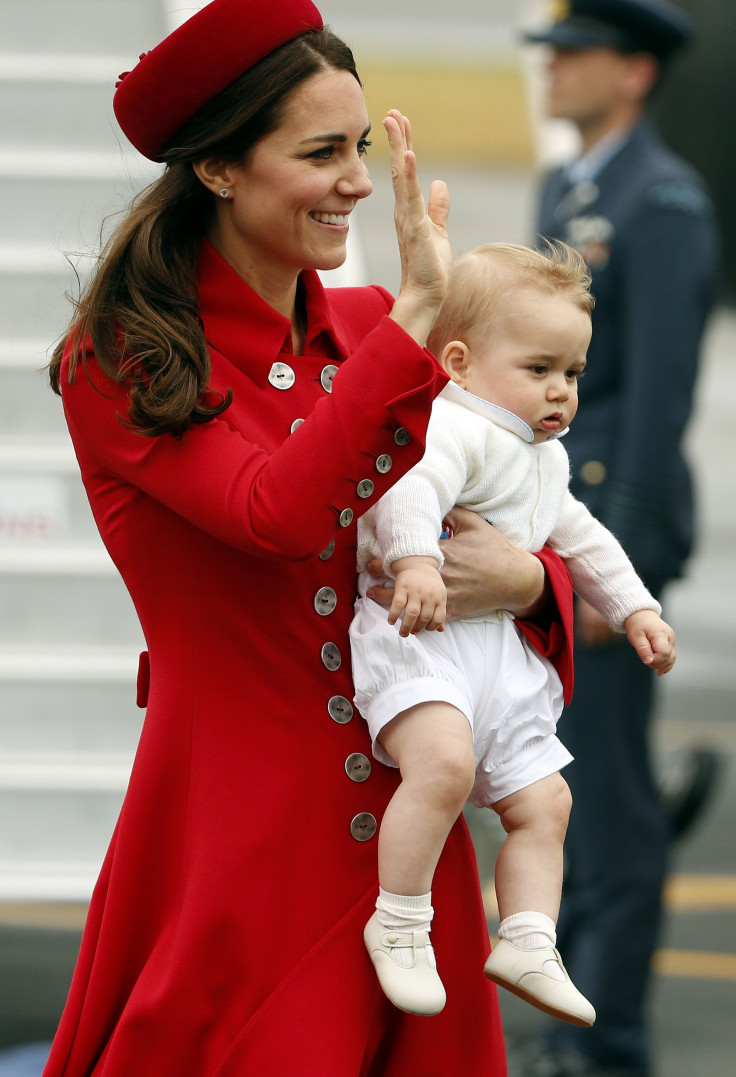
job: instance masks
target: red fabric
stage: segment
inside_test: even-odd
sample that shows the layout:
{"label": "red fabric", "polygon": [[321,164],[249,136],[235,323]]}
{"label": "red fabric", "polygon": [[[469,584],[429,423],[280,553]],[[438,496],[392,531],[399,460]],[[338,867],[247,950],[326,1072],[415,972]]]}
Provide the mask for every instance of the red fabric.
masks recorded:
{"label": "red fabric", "polygon": [[213,0],[148,53],[143,53],[134,70],[121,74],[113,104],[118,123],[132,144],[146,157],[156,160],[177,131],[206,104],[247,70],[280,46],[309,30],[323,27],[322,17],[310,0]]}
{"label": "red fabric", "polygon": [[535,555],[543,562],[552,591],[551,618],[547,624],[527,621],[517,618],[517,624],[541,655],[550,658],[562,682],[565,705],[571,702],[574,684],[573,647],[574,642],[573,627],[573,590],[569,570],[556,552],[547,546]]}
{"label": "red fabric", "polygon": [[[118,386],[96,392],[80,369],[74,383],[62,385],[65,412],[97,524],[134,600],[150,653],[148,708],[126,799],[95,891],[70,994],[44,1077],[457,1077],[504,1077],[505,1063],[495,992],[481,972],[489,945],[472,846],[462,818],[447,841],[433,887],[436,950],[449,1001],[443,1014],[427,1020],[396,1011],[381,993],[361,938],[377,892],[376,838],[360,843],[351,836],[351,819],[365,811],[379,819],[398,782],[396,772],[375,762],[368,780],[356,784],[346,775],[345,760],[355,751],[371,756],[367,730],[357,714],[345,726],[334,723],[326,707],[333,694],[352,698],[348,634],[355,588],[355,525],[341,528],[338,514],[348,506],[358,516],[421,456],[430,403],[445,381],[434,360],[386,316],[391,299],[379,289],[336,291],[327,302],[314,274],[304,273],[309,324],[304,356],[291,355],[289,323],[260,301],[205,243],[200,266],[201,313],[211,350],[213,388],[233,391],[234,403],[217,420],[191,428],[183,437],[142,438],[118,422],[127,400]],[[297,375],[293,387],[280,392],[267,379],[273,361],[287,362]],[[315,612],[314,595],[324,585],[335,589],[338,607],[327,617]],[[343,664],[333,673],[320,661],[325,642],[339,646]],[[322,387],[320,372],[331,362],[339,366],[331,395]],[[395,462],[387,476],[376,471],[375,458],[388,452]],[[366,477],[375,483],[375,495],[362,501],[356,487]],[[393,440],[399,425],[414,434],[406,447]],[[333,539],[337,545],[328,561],[317,557]],[[92,359],[89,372],[99,384],[105,379]]]}

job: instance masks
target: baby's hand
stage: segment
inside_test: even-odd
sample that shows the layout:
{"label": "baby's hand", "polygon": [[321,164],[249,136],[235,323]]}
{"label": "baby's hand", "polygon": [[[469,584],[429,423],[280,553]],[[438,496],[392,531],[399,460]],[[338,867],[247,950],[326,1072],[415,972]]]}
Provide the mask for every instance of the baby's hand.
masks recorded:
{"label": "baby's hand", "polygon": [[393,563],[392,570],[395,575],[395,585],[388,617],[389,624],[396,624],[401,617],[399,632],[403,638],[424,630],[443,630],[446,616],[446,589],[436,561],[429,557],[405,557]]}
{"label": "baby's hand", "polygon": [[657,614],[651,610],[640,610],[629,616],[623,625],[628,639],[643,662],[655,670],[658,677],[672,670],[676,657],[674,630]]}

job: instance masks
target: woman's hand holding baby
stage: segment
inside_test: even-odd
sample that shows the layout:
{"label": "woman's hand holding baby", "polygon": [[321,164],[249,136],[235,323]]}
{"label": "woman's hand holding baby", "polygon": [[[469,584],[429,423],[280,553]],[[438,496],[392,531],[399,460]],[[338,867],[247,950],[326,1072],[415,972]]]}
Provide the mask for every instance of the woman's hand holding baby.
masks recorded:
{"label": "woman's hand holding baby", "polygon": [[414,556],[398,559],[391,567],[396,579],[388,619],[389,624],[396,624],[401,617],[399,632],[403,638],[424,630],[443,630],[446,617],[446,589],[439,570],[437,561],[433,557]]}
{"label": "woman's hand holding baby", "polygon": [[628,640],[644,663],[652,668],[660,676],[670,671],[676,661],[675,636],[673,629],[653,610],[640,610],[629,616],[623,624]]}

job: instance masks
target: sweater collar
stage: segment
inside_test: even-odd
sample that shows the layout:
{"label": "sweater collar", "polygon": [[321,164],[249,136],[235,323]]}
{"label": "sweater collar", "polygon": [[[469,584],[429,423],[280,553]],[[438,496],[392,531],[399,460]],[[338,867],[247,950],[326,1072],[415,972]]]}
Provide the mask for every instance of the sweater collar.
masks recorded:
{"label": "sweater collar", "polygon": [[[456,402],[487,419],[499,427],[515,434],[528,443],[534,444],[534,433],[532,429],[527,423],[514,413],[473,394],[450,381],[445,386],[439,395],[445,398]],[[555,440],[565,435],[569,427],[559,433],[551,436],[545,440]]]}
{"label": "sweater collar", "polygon": [[[205,238],[200,248],[198,263],[199,308],[207,344],[223,355],[261,386],[265,385],[273,363],[283,354],[291,355],[297,364],[301,356],[293,356],[290,320],[271,307],[240,277]],[[325,291],[316,270],[302,270],[298,287],[302,290],[308,323],[303,355],[327,355],[339,362],[347,358],[347,349],[334,328]]]}

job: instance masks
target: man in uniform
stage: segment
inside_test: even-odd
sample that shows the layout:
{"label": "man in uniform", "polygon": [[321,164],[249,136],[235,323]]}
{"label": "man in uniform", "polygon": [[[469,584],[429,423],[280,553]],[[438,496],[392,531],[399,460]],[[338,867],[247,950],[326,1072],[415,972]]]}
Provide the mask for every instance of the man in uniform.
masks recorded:
{"label": "man in uniform", "polygon": [[[550,45],[548,113],[574,122],[581,136],[582,156],[549,176],[542,191],[538,236],[564,240],[582,253],[591,269],[596,302],[588,367],[580,388],[580,410],[565,444],[571,458],[573,492],[618,536],[650,590],[660,597],[667,582],[680,574],[691,547],[693,527],[691,482],[680,444],[691,407],[702,331],[716,291],[718,246],[711,202],[697,173],[661,143],[644,116],[645,103],[671,56],[692,37],[689,19],[668,0],[573,0],[555,3],[553,23],[526,38]],[[566,845],[568,864],[558,936],[571,978],[596,1007],[597,1020],[592,1030],[558,1024],[523,1064],[523,1074],[544,1077],[648,1077],[652,1073],[645,1009],[651,957],[657,941],[670,828],[649,764],[648,735],[656,679],[592,608],[578,604],[575,699],[561,720],[561,736],[576,758],[565,773],[573,792],[574,808]]]}

